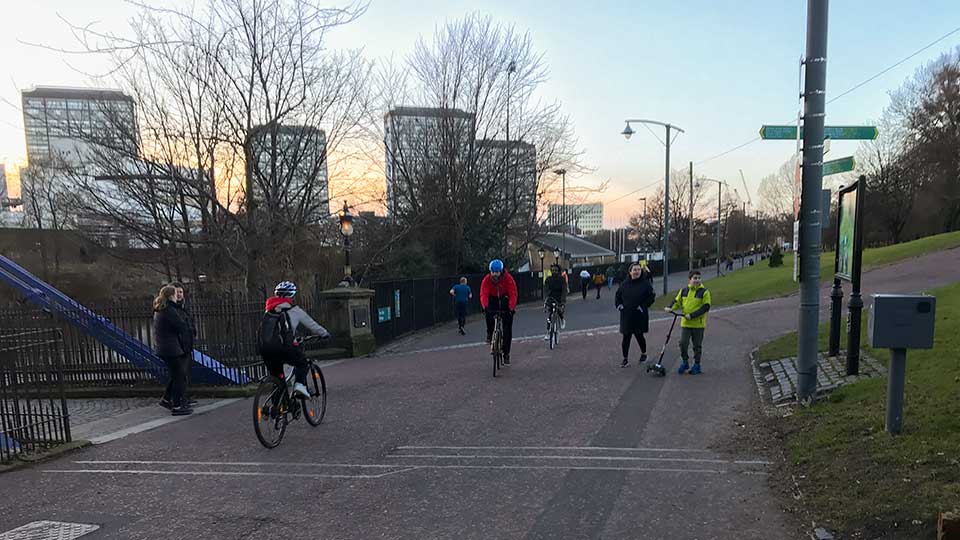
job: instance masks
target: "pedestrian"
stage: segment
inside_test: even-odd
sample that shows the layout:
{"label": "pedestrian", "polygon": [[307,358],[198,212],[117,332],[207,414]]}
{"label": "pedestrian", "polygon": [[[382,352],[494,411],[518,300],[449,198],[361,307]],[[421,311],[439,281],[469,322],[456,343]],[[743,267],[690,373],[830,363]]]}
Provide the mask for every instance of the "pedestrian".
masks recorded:
{"label": "pedestrian", "polygon": [[190,392],[192,372],[194,344],[197,333],[195,324],[186,307],[185,302],[185,289],[182,283],[177,282],[173,282],[169,284],[174,287],[175,291],[173,306],[177,312],[185,322],[188,328],[184,343],[184,352],[187,356],[187,360],[184,373],[185,377],[184,394],[184,402],[191,408],[198,403],[190,397]]}
{"label": "pedestrian", "polygon": [[461,277],[458,284],[454,285],[448,293],[454,298],[458,321],[459,335],[465,335],[464,327],[468,303],[472,298],[472,291],[467,282],[467,277]]}
{"label": "pedestrian", "polygon": [[[711,306],[711,294],[702,283],[702,278],[699,271],[692,271],[689,275],[688,286],[679,291],[672,306],[665,310],[682,313],[681,327],[682,331],[679,345],[681,353],[681,364],[678,369],[678,374],[684,374],[689,368],[689,375],[701,374],[702,346],[707,320],[707,314]],[[691,368],[688,363],[689,355],[688,351],[691,339],[693,342],[694,364]]]}
{"label": "pedestrian", "polygon": [[174,306],[176,290],[172,285],[165,285],[160,290],[153,303],[153,328],[155,352],[167,365],[169,378],[164,395],[159,404],[170,410],[174,416],[188,415],[193,412],[186,400],[186,372],[189,360],[184,345],[189,342],[186,336],[190,333],[189,326]]}
{"label": "pedestrian", "polygon": [[591,273],[584,268],[580,273],[582,297],[585,301],[591,280]]}
{"label": "pedestrian", "polygon": [[629,366],[629,351],[632,338],[636,339],[641,351],[639,362],[643,362],[647,359],[646,350],[646,344],[644,334],[649,331],[649,309],[655,301],[655,293],[643,267],[638,262],[631,265],[628,277],[620,286],[615,294],[615,304],[620,313],[620,332],[622,336],[622,369]]}
{"label": "pedestrian", "polygon": [[611,266],[606,269],[607,285],[608,290],[612,289],[612,287],[616,273],[616,269],[612,266]]}
{"label": "pedestrian", "polygon": [[602,271],[598,270],[596,274],[594,275],[593,282],[596,289],[596,299],[600,299],[601,295],[601,289],[605,283],[606,279]]}

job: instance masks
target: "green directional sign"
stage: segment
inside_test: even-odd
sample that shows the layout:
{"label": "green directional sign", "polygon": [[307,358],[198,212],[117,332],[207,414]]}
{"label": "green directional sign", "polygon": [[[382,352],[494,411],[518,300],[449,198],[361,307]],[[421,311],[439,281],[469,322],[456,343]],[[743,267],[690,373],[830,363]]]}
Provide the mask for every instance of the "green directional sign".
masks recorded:
{"label": "green directional sign", "polygon": [[[878,136],[878,129],[874,126],[825,126],[825,138],[829,138],[835,140],[875,140]],[[763,140],[795,140],[797,137],[797,127],[793,125],[763,125],[760,130],[760,135]],[[803,136],[802,128],[799,136]]]}
{"label": "green directional sign", "polygon": [[850,156],[850,157],[841,158],[836,160],[827,161],[823,163],[823,176],[825,176],[852,171],[856,165],[854,157]]}

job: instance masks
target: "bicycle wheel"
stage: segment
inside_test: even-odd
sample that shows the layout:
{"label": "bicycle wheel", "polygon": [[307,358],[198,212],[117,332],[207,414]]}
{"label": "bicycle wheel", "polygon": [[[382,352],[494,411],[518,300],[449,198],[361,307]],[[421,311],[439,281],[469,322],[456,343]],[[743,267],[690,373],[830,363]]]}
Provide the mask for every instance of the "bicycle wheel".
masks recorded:
{"label": "bicycle wheel", "polygon": [[551,318],[549,336],[549,347],[552,351],[554,349],[558,343],[557,323],[555,314]]}
{"label": "bicycle wheel", "polygon": [[492,348],[491,348],[493,360],[493,377],[497,377],[497,372],[501,365],[501,331],[498,323],[495,327],[492,339]]}
{"label": "bicycle wheel", "polygon": [[256,435],[261,444],[267,448],[273,448],[279,445],[285,432],[286,426],[285,410],[286,406],[285,384],[280,380],[274,377],[266,377],[261,382],[254,397],[253,410],[253,421]]}
{"label": "bicycle wheel", "polygon": [[311,363],[308,373],[307,388],[312,398],[303,400],[305,418],[310,425],[315,427],[320,425],[325,414],[327,396],[324,376],[319,366]]}

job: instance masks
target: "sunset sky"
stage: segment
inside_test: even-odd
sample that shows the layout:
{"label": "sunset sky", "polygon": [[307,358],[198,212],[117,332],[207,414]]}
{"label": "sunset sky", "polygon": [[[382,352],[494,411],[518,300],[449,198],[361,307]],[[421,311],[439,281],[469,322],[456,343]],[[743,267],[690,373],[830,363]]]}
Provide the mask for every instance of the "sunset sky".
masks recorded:
{"label": "sunset sky", "polygon": [[[620,135],[626,118],[648,118],[676,124],[687,131],[674,142],[672,161],[676,169],[694,160],[696,173],[740,184],[738,170],[742,169],[755,199],[760,178],[775,171],[793,152],[792,142],[758,141],[716,159],[709,159],[757,137],[760,125],[788,123],[797,114],[797,63],[804,50],[805,1],[601,2],[599,7],[567,0],[517,2],[509,1],[371,0],[367,13],[357,22],[329,34],[330,48],[362,48],[369,59],[404,58],[420,36],[429,37],[439,23],[476,12],[529,32],[550,68],[551,79],[542,87],[540,98],[560,101],[572,117],[588,165],[595,171],[570,182],[593,187],[608,180],[608,190],[594,198],[605,203],[605,225],[625,225],[629,213],[638,211],[638,198],[652,193],[663,180],[663,146],[641,126],[629,142]],[[0,38],[0,56],[6,76],[0,79],[0,160],[11,165],[25,158],[19,91],[35,85],[85,86],[91,83],[87,74],[104,71],[102,59],[67,55],[23,43],[36,42],[55,47],[76,48],[76,42],[60,16],[77,24],[95,23],[102,30],[123,33],[134,7],[117,0],[38,0],[5,5],[8,24]],[[831,2],[827,94],[828,100],[880,73],[960,26],[960,4],[954,0],[924,1],[923,10],[906,2],[851,0]],[[899,87],[918,67],[960,44],[959,31],[829,105],[827,124],[861,124],[877,119],[888,102],[888,92]],[[854,154],[855,142],[834,142],[830,157]],[[161,3],[181,5],[185,2],[173,0]]]}

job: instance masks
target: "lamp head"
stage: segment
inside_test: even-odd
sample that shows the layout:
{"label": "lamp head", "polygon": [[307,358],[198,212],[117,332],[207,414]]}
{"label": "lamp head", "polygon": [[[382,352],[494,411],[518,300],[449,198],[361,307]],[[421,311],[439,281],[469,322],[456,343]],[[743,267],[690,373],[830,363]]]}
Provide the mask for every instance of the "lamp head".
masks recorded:
{"label": "lamp head", "polygon": [[622,134],[628,141],[630,138],[634,133],[634,131],[628,122],[625,128],[622,132]]}

